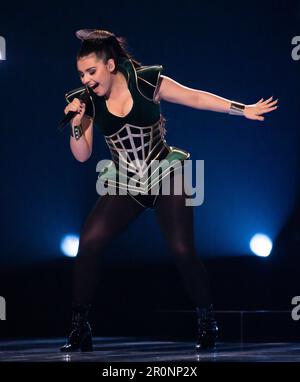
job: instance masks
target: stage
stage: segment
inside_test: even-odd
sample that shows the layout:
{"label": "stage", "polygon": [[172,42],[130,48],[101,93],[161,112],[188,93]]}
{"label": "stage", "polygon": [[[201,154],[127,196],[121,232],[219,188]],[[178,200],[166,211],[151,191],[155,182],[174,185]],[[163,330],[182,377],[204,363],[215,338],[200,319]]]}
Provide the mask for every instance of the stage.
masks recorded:
{"label": "stage", "polygon": [[94,340],[94,346],[95,350],[92,352],[85,352],[63,353],[59,351],[59,347],[64,343],[64,338],[3,341],[0,342],[0,362],[90,362],[94,363],[103,362],[107,363],[116,362],[147,362],[151,363],[155,362],[164,362],[168,363],[173,362],[183,363],[198,362],[222,362],[240,362],[244,363],[261,362],[275,363],[282,362],[299,362],[300,358],[300,343],[218,343],[216,352],[202,352],[198,354],[194,351],[194,342],[160,341],[130,337],[96,337]]}

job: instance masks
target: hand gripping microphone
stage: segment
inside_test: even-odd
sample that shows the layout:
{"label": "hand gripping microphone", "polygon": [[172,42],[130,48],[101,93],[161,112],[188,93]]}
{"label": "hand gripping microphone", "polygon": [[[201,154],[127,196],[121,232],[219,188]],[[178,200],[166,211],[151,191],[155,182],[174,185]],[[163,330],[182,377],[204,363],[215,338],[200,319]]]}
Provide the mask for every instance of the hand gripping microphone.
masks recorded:
{"label": "hand gripping microphone", "polygon": [[[70,111],[60,120],[58,128],[61,130],[74,118],[77,113],[78,112],[72,111]],[[75,97],[73,98],[78,98],[81,102],[86,104],[90,101],[90,97],[89,93],[87,89],[85,89]]]}

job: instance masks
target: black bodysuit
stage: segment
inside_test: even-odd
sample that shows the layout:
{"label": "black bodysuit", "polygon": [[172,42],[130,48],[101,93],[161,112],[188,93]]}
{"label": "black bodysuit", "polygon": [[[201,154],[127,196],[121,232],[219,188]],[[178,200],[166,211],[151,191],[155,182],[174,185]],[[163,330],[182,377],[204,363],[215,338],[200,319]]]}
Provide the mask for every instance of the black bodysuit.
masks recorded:
{"label": "black bodysuit", "polygon": [[[164,138],[165,134],[164,119],[161,114],[160,105],[153,100],[159,83],[162,66],[143,66],[136,68],[131,60],[126,58],[122,58],[117,61],[117,69],[124,74],[133,100],[133,107],[125,117],[119,117],[109,112],[104,95],[100,97],[91,92],[91,97],[86,109],[86,115],[94,119],[95,125],[100,129],[111,152],[112,160],[99,175],[98,181],[117,189],[127,190],[129,195],[137,202],[147,208],[154,208],[160,188],[159,187],[150,195],[154,187],[161,184],[161,180],[170,173],[170,165],[172,161],[182,161],[190,157],[189,153],[183,150],[169,146]],[[150,176],[150,171],[153,160],[162,160],[166,161],[160,164],[161,168]],[[80,88],[66,95],[68,103],[84,88]],[[128,182],[134,175],[136,182]],[[130,191],[134,191],[135,195],[131,195]],[[124,177],[120,181],[122,173]]]}

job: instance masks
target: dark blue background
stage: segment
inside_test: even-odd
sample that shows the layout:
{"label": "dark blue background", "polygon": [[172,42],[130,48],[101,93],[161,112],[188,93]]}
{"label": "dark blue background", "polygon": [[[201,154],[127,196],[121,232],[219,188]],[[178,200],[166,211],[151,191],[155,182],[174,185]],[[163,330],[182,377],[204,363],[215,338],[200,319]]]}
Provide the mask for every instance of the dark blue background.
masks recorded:
{"label": "dark blue background", "polygon": [[[65,105],[64,93],[80,85],[77,74],[75,56],[80,43],[73,33],[80,28],[94,28],[106,29],[126,38],[131,51],[144,65],[161,64],[164,68],[164,74],[185,85],[249,104],[272,95],[279,100],[280,109],[266,116],[265,122],[252,121],[224,114],[202,111],[162,102],[162,110],[167,120],[167,142],[190,151],[193,159],[205,159],[205,203],[195,209],[195,232],[199,255],[210,261],[229,259],[219,267],[210,266],[222,284],[227,284],[230,269],[233,284],[242,281],[246,266],[242,259],[234,269],[229,257],[250,255],[249,240],[257,232],[268,234],[275,242],[282,234],[281,251],[267,259],[255,259],[251,281],[261,271],[261,267],[288,266],[296,270],[300,263],[297,257],[299,231],[297,206],[299,194],[299,105],[300,61],[293,61],[291,56],[293,36],[300,35],[300,1],[253,1],[249,2],[213,1],[208,2],[187,0],[174,2],[148,1],[128,2],[116,0],[111,2],[90,1],[49,3],[26,2],[16,5],[13,1],[0,4],[0,33],[7,41],[7,60],[0,63],[1,141],[1,200],[2,224],[0,264],[4,273],[6,265],[34,265],[63,259],[59,247],[62,235],[72,232],[77,233],[98,197],[95,186],[97,177],[96,164],[101,159],[110,157],[99,130],[95,134],[92,158],[83,164],[76,161],[70,152],[68,132],[58,133],[57,126]],[[113,264],[145,264],[170,261],[168,251],[152,211],[147,211],[109,248],[107,259]],[[259,292],[255,289],[252,296],[254,301]],[[67,287],[62,275],[61,288]],[[282,278],[286,283],[289,278],[287,273]],[[287,226],[292,216],[292,227]],[[287,294],[284,301],[291,303]],[[275,277],[272,285],[278,285]],[[227,293],[228,301],[233,298]]]}
{"label": "dark blue background", "polygon": [[[167,119],[168,143],[191,151],[193,159],[205,159],[205,203],[196,209],[196,234],[199,251],[205,256],[249,254],[249,239],[257,232],[264,232],[274,240],[293,208],[297,191],[299,101],[297,91],[299,84],[299,63],[291,58],[291,38],[299,32],[296,27],[300,11],[296,1],[255,2],[247,3],[184,1],[171,5],[167,2],[102,2],[90,1],[55,5],[43,4],[1,5],[1,33],[7,40],[7,61],[0,66],[2,100],[1,104],[2,208],[5,224],[1,246],[4,260],[28,261],[60,256],[59,245],[61,237],[67,232],[78,232],[81,224],[98,196],[95,187],[97,176],[95,171],[97,160],[110,157],[100,133],[96,131],[92,158],[84,164],[75,161],[70,151],[67,131],[62,135],[55,129],[64,109],[64,92],[80,85],[76,70],[75,55],[80,43],[74,36],[75,30],[86,27],[98,27],[126,37],[132,53],[145,64],[162,64],[166,75],[187,86],[211,92],[249,104],[272,95],[280,100],[280,109],[266,117],[263,123],[217,113],[196,110],[172,104],[162,103],[162,109]],[[146,260],[159,260],[163,255],[163,241],[151,212],[146,214],[120,240],[119,245],[130,249],[135,238],[140,249],[139,256]],[[150,234],[155,239],[144,245]]]}

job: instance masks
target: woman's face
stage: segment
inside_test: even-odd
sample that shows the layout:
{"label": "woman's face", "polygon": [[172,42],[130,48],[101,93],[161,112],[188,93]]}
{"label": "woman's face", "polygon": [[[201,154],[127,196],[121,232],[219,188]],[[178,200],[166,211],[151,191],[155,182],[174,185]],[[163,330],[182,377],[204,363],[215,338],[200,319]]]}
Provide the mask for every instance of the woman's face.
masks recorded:
{"label": "woman's face", "polygon": [[89,55],[81,58],[77,60],[77,67],[80,78],[83,84],[89,87],[96,95],[100,96],[104,96],[108,92],[111,87],[113,74],[112,73],[115,68],[114,61],[115,60],[111,59],[105,64],[102,59],[98,58],[95,53]]}

